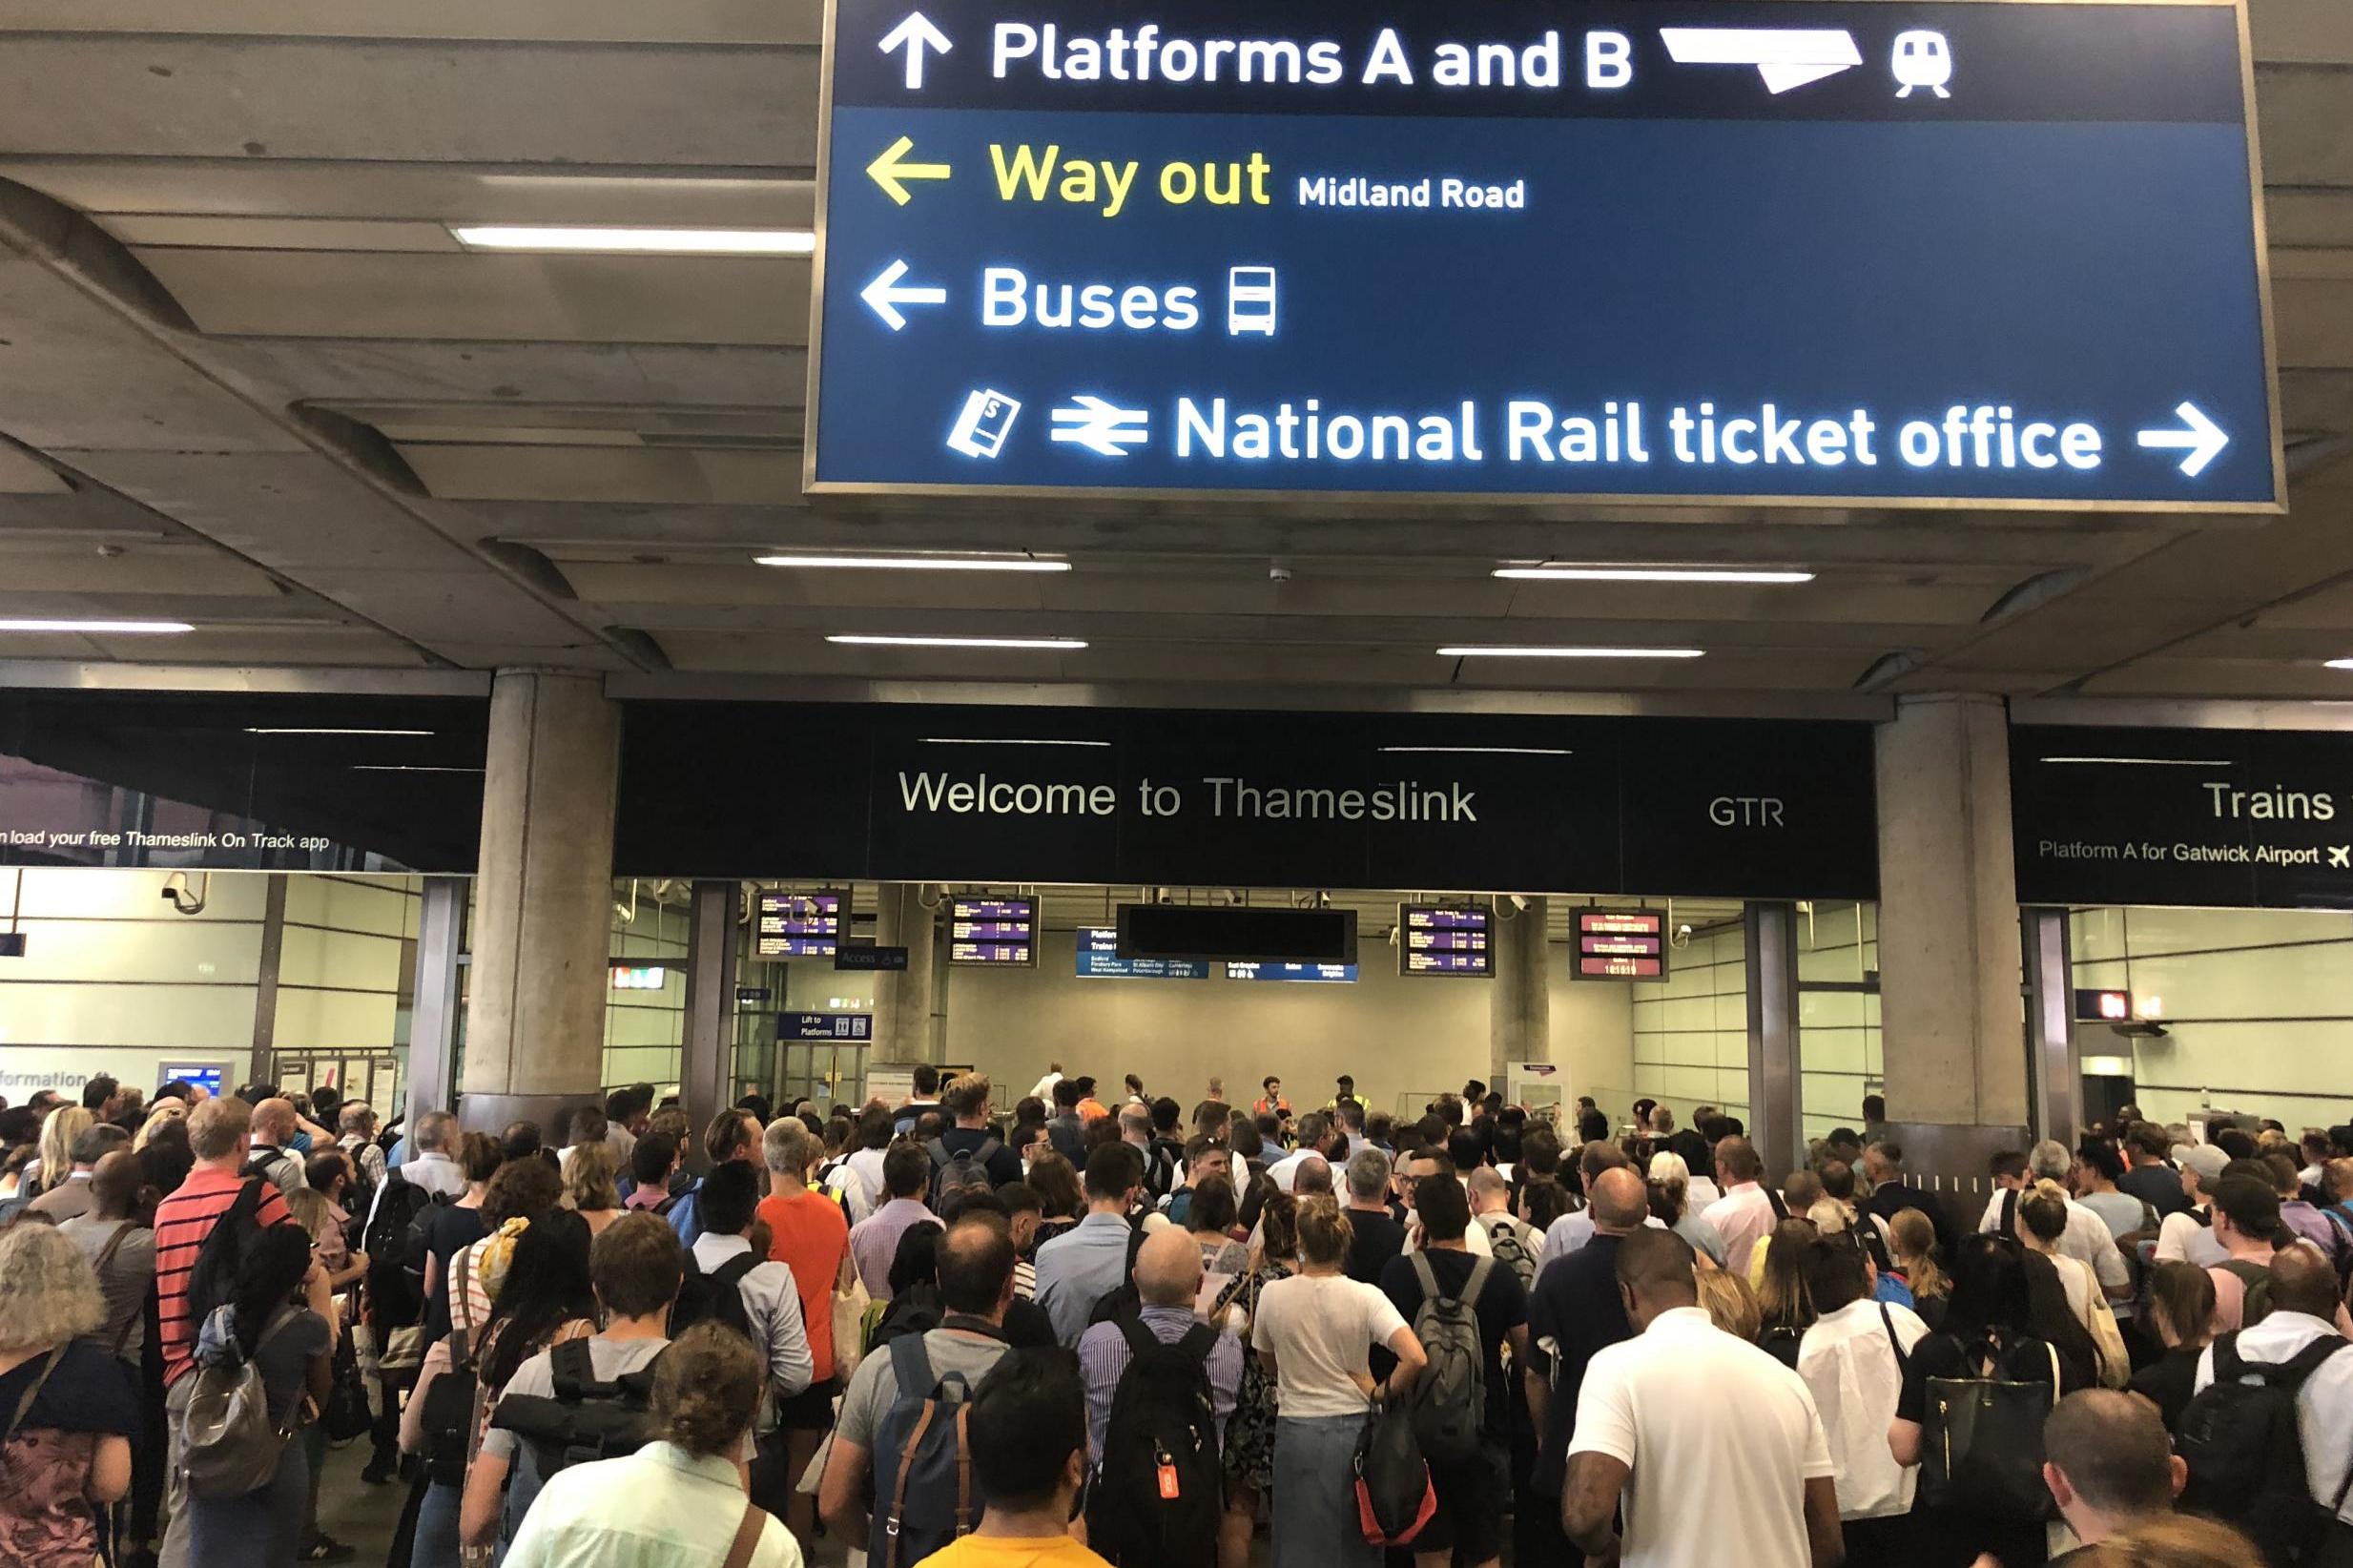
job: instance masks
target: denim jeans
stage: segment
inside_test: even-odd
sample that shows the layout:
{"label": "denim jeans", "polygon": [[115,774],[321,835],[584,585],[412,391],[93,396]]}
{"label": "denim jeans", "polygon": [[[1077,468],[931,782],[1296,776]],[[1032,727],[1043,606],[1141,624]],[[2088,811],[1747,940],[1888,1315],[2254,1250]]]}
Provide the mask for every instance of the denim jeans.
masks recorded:
{"label": "denim jeans", "polygon": [[462,1488],[435,1481],[426,1485],[416,1520],[410,1568],[457,1568],[461,1558],[460,1519]]}
{"label": "denim jeans", "polygon": [[1307,1417],[1277,1416],[1274,1439],[1271,1537],[1273,1568],[1381,1568],[1382,1552],[1364,1540],[1354,1496],[1353,1456],[1368,1416],[1361,1413],[1343,1416]]}

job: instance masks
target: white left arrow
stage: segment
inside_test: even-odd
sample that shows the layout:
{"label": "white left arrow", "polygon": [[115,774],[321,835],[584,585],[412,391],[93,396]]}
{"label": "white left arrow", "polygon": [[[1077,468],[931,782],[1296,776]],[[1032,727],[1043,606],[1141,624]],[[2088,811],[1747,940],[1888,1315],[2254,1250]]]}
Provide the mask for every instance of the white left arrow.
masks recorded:
{"label": "white left arrow", "polygon": [[938,286],[900,286],[900,282],[910,272],[909,264],[902,260],[896,260],[861,291],[860,298],[895,333],[903,330],[908,320],[898,307],[901,305],[944,305],[948,300],[948,290]]}
{"label": "white left arrow", "polygon": [[953,51],[951,40],[919,10],[910,13],[879,41],[879,49],[886,53],[905,49],[905,85],[911,92],[922,89],[926,49],[944,54]]}
{"label": "white left arrow", "polygon": [[2184,402],[2175,411],[2186,427],[2181,429],[2143,430],[2137,433],[2137,444],[2144,448],[2184,451],[2179,469],[2186,477],[2197,478],[2230,443],[2226,433],[2192,402]]}

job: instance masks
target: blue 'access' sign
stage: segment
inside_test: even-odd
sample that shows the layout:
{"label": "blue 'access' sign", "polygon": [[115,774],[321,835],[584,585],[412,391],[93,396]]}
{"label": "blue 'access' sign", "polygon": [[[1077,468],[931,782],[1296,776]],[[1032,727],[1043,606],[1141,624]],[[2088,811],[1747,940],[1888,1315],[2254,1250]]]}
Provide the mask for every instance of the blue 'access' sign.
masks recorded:
{"label": "blue 'access' sign", "polygon": [[1423,0],[1204,0],[1107,9],[1079,0],[835,0],[808,472],[813,490],[1393,493],[2272,509],[2281,500],[2241,10],[2230,0],[2137,4],[1884,0],[1493,0],[1473,8]]}

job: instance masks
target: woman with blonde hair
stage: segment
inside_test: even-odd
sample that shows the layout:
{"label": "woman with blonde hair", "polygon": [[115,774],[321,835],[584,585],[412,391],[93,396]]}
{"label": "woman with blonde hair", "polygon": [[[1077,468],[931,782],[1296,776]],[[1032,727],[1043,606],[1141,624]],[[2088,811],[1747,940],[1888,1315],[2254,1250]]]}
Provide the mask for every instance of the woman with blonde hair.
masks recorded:
{"label": "woman with blonde hair", "polygon": [[767,1371],[761,1356],[741,1333],[707,1321],[687,1330],[655,1363],[650,1404],[651,1441],[629,1457],[573,1465],[548,1479],[523,1520],[504,1558],[505,1568],[633,1568],[647,1560],[649,1521],[658,1521],[663,1560],[682,1568],[718,1568],[747,1540],[749,1568],[800,1568],[801,1554],[782,1523],[751,1505],[738,1460],[758,1412]]}
{"label": "woman with blonde hair", "polygon": [[1930,1216],[1916,1207],[1900,1210],[1889,1223],[1890,1249],[1896,1274],[1912,1293],[1914,1310],[1932,1331],[1940,1327],[1951,1287],[1935,1259],[1936,1235]]}
{"label": "woman with blonde hair", "polygon": [[[1690,1171],[1682,1156],[1663,1150],[1653,1155],[1649,1164],[1648,1186],[1652,1215],[1721,1269],[1727,1264],[1727,1245],[1718,1228],[1691,1210],[1689,1200]],[[1672,1115],[1662,1107],[1653,1115]]]}
{"label": "woman with blonde hair", "polygon": [[2226,1525],[2203,1517],[2183,1515],[2165,1517],[2115,1536],[2089,1550],[2079,1558],[2089,1568],[2242,1568],[2261,1562],[2261,1557],[2245,1536]]}
{"label": "woman with blonde hair", "polygon": [[184,1121],[188,1111],[182,1103],[175,1099],[168,1099],[157,1103],[147,1116],[133,1141],[132,1148],[134,1153],[143,1151],[165,1124]]}
{"label": "woman with blonde hair", "polygon": [[[1332,1199],[1319,1195],[1298,1204],[1299,1273],[1263,1289],[1253,1327],[1253,1350],[1278,1383],[1278,1411],[1273,1455],[1273,1568],[1378,1568],[1381,1551],[1364,1540],[1357,1516],[1351,1469],[1373,1404],[1393,1400],[1409,1389],[1428,1361],[1418,1339],[1384,1291],[1344,1274],[1353,1237],[1351,1223]],[[1377,1344],[1397,1356],[1395,1368],[1383,1384],[1370,1373],[1370,1351]]]}
{"label": "woman with blonde hair", "polygon": [[127,1495],[132,1480],[132,1437],[140,1428],[141,1413],[130,1380],[109,1351],[86,1339],[106,1322],[106,1305],[97,1277],[78,1246],[52,1225],[37,1222],[18,1224],[0,1235],[0,1562],[38,1565],[93,1563],[99,1558],[99,1515]]}
{"label": "woman with blonde hair", "polygon": [[1701,1306],[1719,1330],[1748,1342],[1756,1343],[1762,1329],[1762,1312],[1755,1294],[1744,1278],[1724,1269],[1701,1269],[1694,1273]]}
{"label": "woman with blonde hair", "polygon": [[32,1192],[37,1196],[64,1186],[73,1169],[72,1145],[95,1119],[92,1111],[77,1105],[61,1105],[51,1111],[44,1123],[38,1145],[37,1168],[28,1172]]}
{"label": "woman with blonde hair", "polygon": [[563,1168],[564,1205],[577,1212],[588,1226],[592,1240],[623,1213],[617,1186],[617,1158],[610,1145],[601,1143],[577,1146]]}

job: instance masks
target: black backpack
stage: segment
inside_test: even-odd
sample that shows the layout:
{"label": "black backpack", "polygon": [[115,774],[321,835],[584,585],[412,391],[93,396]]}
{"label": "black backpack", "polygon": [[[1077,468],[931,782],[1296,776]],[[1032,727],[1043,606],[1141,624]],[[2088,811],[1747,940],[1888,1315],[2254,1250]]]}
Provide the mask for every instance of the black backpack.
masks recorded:
{"label": "black backpack", "polygon": [[1155,1205],[1173,1191],[1183,1156],[1183,1145],[1166,1139],[1155,1138],[1150,1141],[1146,1156],[1146,1187]]}
{"label": "black backpack", "polygon": [[732,1257],[709,1274],[702,1272],[691,1249],[686,1252],[681,1287],[671,1314],[670,1337],[674,1339],[694,1324],[712,1320],[753,1339],[750,1318],[741,1296],[741,1282],[763,1259],[750,1249]]}
{"label": "black backpack", "polygon": [[2321,1540],[2347,1496],[2348,1484],[2340,1484],[2333,1503],[2323,1508],[2311,1496],[2299,1424],[2298,1394],[2306,1379],[2329,1357],[2349,1343],[2333,1333],[2321,1336],[2289,1361],[2279,1363],[2247,1362],[2239,1355],[2237,1332],[2219,1336],[2212,1348],[2214,1382],[2193,1398],[2183,1413],[2175,1444],[2190,1474],[2179,1500],[2183,1510],[2223,1519],[2248,1532],[2275,1568],[2300,1563]]}
{"label": "black backpack", "polygon": [[[658,1361],[609,1381],[596,1378],[590,1341],[583,1337],[555,1346],[550,1353],[551,1395],[506,1393],[499,1399],[492,1416],[492,1428],[512,1433],[531,1452],[540,1484],[569,1466],[635,1454],[650,1437],[650,1399]],[[509,1523],[506,1539],[536,1499],[537,1488],[526,1485],[520,1470],[511,1472],[504,1516]]]}
{"label": "black backpack", "polygon": [[[2042,1430],[2060,1394],[2061,1377],[2057,1351],[2046,1342],[1997,1333],[1976,1342],[1963,1342],[1963,1375],[1927,1379],[1920,1493],[1930,1507],[2014,1523],[2045,1522],[2054,1508],[2042,1475],[2045,1453]],[[2039,1348],[2048,1359],[2051,1382],[2012,1380],[2008,1368],[2014,1355]],[[1979,1375],[1981,1362],[1991,1371]]]}
{"label": "black backpack", "polygon": [[1785,1324],[1766,1327],[1761,1331],[1756,1342],[1759,1347],[1793,1372],[1797,1369],[1805,1331]]}
{"label": "black backpack", "polygon": [[867,1351],[870,1354],[896,1339],[911,1334],[919,1335],[942,1326],[946,1313],[937,1285],[929,1281],[918,1281],[896,1294],[884,1309],[875,1327]]}
{"label": "black backpack", "polygon": [[191,1322],[199,1328],[215,1309],[230,1301],[247,1259],[252,1256],[263,1231],[257,1215],[265,1195],[273,1190],[267,1182],[258,1178],[245,1180],[228,1208],[223,1210],[204,1237],[191,1269],[186,1298]]}
{"label": "black backpack", "polygon": [[1109,1322],[1126,1323],[1140,1320],[1142,1306],[1140,1293],[1134,1282],[1135,1263],[1146,1234],[1140,1224],[1131,1219],[1125,1272],[1122,1283],[1097,1300],[1088,1319],[1089,1326]]}
{"label": "black backpack", "polygon": [[2253,1328],[2271,1313],[2271,1273],[2267,1267],[2233,1257],[2219,1266],[2240,1280],[2244,1289],[2241,1315],[2241,1328]]}
{"label": "black backpack", "polygon": [[943,1207],[950,1194],[993,1191],[994,1186],[989,1171],[989,1162],[1003,1146],[993,1134],[973,1149],[950,1153],[942,1139],[934,1139],[925,1145],[934,1166],[930,1204],[935,1214],[943,1212]]}
{"label": "black backpack", "polygon": [[403,1179],[397,1170],[390,1173],[362,1232],[363,1249],[370,1259],[365,1287],[380,1345],[390,1329],[413,1326],[422,1320],[423,1310],[423,1275],[424,1267],[423,1226],[437,1208],[450,1202]]}
{"label": "black backpack", "polygon": [[1089,1510],[1089,1544],[1123,1568],[1192,1568],[1214,1561],[1223,1509],[1222,1470],[1207,1362],[1218,1343],[1219,1330],[1197,1323],[1174,1343],[1164,1343],[1138,1319],[1120,1323],[1132,1357],[1114,1393],[1101,1465]]}

